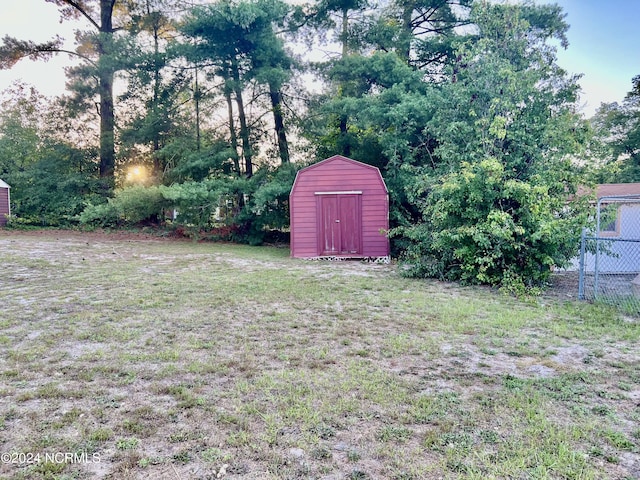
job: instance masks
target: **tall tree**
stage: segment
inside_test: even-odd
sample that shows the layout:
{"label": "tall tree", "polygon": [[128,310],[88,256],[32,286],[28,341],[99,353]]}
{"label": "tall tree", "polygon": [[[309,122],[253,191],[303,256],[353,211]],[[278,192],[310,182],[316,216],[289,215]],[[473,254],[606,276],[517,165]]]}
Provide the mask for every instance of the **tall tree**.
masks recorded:
{"label": "tall tree", "polygon": [[39,225],[69,225],[84,206],[99,190],[94,150],[73,145],[60,132],[59,120],[56,116],[60,109],[56,103],[49,102],[34,90],[18,86],[0,107],[0,176],[12,186],[12,213],[23,222]]}
{"label": "tall tree", "polygon": [[416,169],[407,190],[410,201],[420,207],[422,222],[398,230],[410,245],[406,253],[413,274],[498,285],[519,293],[541,284],[549,277],[552,265],[562,265],[576,253],[583,211],[566,200],[575,191],[580,180],[570,159],[580,151],[586,124],[576,113],[577,83],[556,65],[552,39],[566,44],[565,33],[568,27],[558,6],[524,3],[516,5],[482,2],[475,5],[472,17],[479,32],[475,41],[462,43],[457,49],[458,63],[449,69],[450,81],[435,90],[431,99],[432,117],[425,127],[425,133],[435,139],[429,152],[434,161]]}
{"label": "tall tree", "polygon": [[[368,5],[368,0],[320,0],[317,6],[316,14],[319,20],[315,21],[326,28],[337,27],[337,34],[335,39],[341,44],[341,57],[345,57],[354,51],[352,44],[353,39],[352,30],[354,26],[358,21],[362,21],[362,16],[364,11]],[[338,22],[334,21],[337,15]],[[352,17],[355,12],[356,18]]]}
{"label": "tall tree", "polygon": [[29,88],[22,84],[14,85],[13,91],[5,93],[10,97],[0,104],[0,178],[11,183],[11,176],[26,169],[31,164],[39,160],[41,122],[40,117],[46,107],[45,99],[33,88]]}
{"label": "tall tree", "polygon": [[[381,8],[373,9],[363,2],[329,2],[333,9],[362,7],[361,11],[350,11],[348,18],[358,14],[367,20],[353,24],[338,37],[348,41],[341,43],[343,55],[338,59],[327,63],[322,70],[332,91],[318,101],[319,111],[313,108],[312,115],[327,115],[332,118],[326,120],[327,127],[319,139],[321,153],[337,152],[362,158],[373,164],[386,165],[386,161],[400,156],[407,159],[406,151],[401,156],[396,146],[405,138],[395,129],[377,128],[366,111],[378,101],[378,108],[383,108],[379,101],[390,101],[386,108],[397,111],[398,97],[394,101],[390,92],[381,97],[376,94],[393,89],[395,94],[414,96],[416,102],[410,101],[404,105],[415,119],[424,117],[425,110],[415,112],[409,104],[419,107],[425,84],[443,82],[443,69],[454,60],[452,44],[460,39],[456,29],[469,23],[468,12],[471,0],[398,0],[381,3]],[[390,132],[400,137],[383,141],[395,145],[387,159],[382,158],[384,146],[378,142]],[[422,82],[408,70],[398,65],[399,60],[412,70],[421,72]],[[417,145],[423,141],[415,132],[407,133]],[[413,120],[406,125],[419,123]]]}
{"label": "tall tree", "polygon": [[[336,99],[332,115],[329,135],[335,138],[334,147],[340,153],[346,156],[352,156],[353,138],[349,131],[349,117],[344,110],[342,103],[350,94],[346,83],[336,82],[332,74],[332,69],[334,65],[347,61],[350,56],[357,56],[361,54],[361,44],[358,31],[366,28],[369,22],[367,10],[369,6],[368,0],[320,0],[316,7],[316,19],[314,23],[322,29],[334,32],[333,38],[340,46],[340,56],[324,65],[324,74],[332,85],[333,89],[331,96]],[[332,131],[337,128],[337,133]]]}
{"label": "tall tree", "polygon": [[[131,5],[131,21],[127,29],[137,47],[130,57],[127,66],[128,89],[117,99],[123,103],[124,116],[121,127],[123,147],[130,150],[132,154],[126,156],[137,157],[136,152],[146,159],[159,179],[165,171],[164,157],[158,153],[174,135],[181,135],[183,128],[180,124],[187,121],[181,115],[181,104],[185,102],[184,96],[191,88],[193,70],[183,68],[177,65],[172,65],[175,56],[170,50],[169,46],[177,34],[173,14],[183,2],[179,0],[139,0],[137,4]],[[200,92],[196,81],[194,96],[197,111],[200,103]]]}
{"label": "tall tree", "polygon": [[0,51],[0,67],[9,68],[22,58],[42,59],[61,52],[77,55],[86,61],[96,79],[96,92],[99,98],[100,134],[100,176],[109,184],[113,185],[115,168],[115,122],[113,88],[114,76],[117,69],[115,34],[123,27],[115,20],[119,13],[126,11],[127,3],[123,0],[44,0],[58,6],[63,20],[84,18],[94,30],[91,34],[81,33],[82,44],[76,52],[70,52],[62,48],[62,39],[59,37],[54,40],[40,44],[19,40],[5,36]]}
{"label": "tall tree", "polygon": [[281,163],[288,163],[290,159],[289,144],[285,126],[283,88],[290,76],[293,63],[292,59],[285,49],[283,40],[277,34],[274,27],[277,24],[284,28],[285,17],[289,10],[284,3],[276,2],[274,6],[267,9],[270,15],[263,18],[262,22],[253,29],[256,34],[253,47],[249,53],[251,59],[252,69],[249,75],[259,83],[267,86],[279,154]]}
{"label": "tall tree", "polygon": [[599,150],[605,162],[600,161],[595,175],[598,182],[623,182],[640,181],[640,76],[635,76],[632,81],[632,89],[621,104],[616,103],[602,104],[591,121],[594,127],[597,142],[600,146]]}
{"label": "tall tree", "polygon": [[408,64],[420,70],[433,70],[433,73],[439,73],[441,68],[452,55],[452,45],[458,35],[455,30],[469,24],[469,11],[473,0],[393,0],[382,12],[380,16],[363,37],[376,48],[395,52]]}
{"label": "tall tree", "polygon": [[289,157],[283,118],[281,89],[287,76],[290,63],[282,42],[275,33],[274,24],[283,20],[289,10],[285,3],[278,0],[253,0],[237,2],[223,0],[216,3],[194,8],[180,26],[184,34],[194,39],[194,47],[186,54],[190,60],[202,63],[208,62],[215,74],[223,79],[222,85],[228,109],[231,144],[236,143],[235,116],[236,110],[239,126],[238,139],[241,143],[245,175],[249,177],[253,176],[253,160],[255,153],[252,130],[245,106],[245,89],[251,81],[267,84],[281,160],[286,163]]}
{"label": "tall tree", "polygon": [[237,136],[234,119],[234,99],[237,107],[240,126],[240,138],[242,142],[242,156],[244,160],[244,173],[249,178],[253,173],[253,150],[244,105],[241,80],[246,69],[246,59],[241,46],[244,41],[244,37],[247,32],[241,16],[235,10],[231,2],[225,1],[214,4],[196,7],[188,13],[180,26],[181,33],[193,39],[193,43],[187,46],[186,55],[189,60],[197,64],[206,64],[213,68],[213,74],[222,78],[223,89],[228,109],[228,123],[232,144],[238,146]]}

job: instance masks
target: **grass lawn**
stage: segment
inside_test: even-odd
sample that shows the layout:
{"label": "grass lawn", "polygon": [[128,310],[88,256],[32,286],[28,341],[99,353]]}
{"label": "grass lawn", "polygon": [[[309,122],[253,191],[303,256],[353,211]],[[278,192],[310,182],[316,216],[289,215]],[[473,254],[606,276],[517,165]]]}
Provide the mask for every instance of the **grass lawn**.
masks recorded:
{"label": "grass lawn", "polygon": [[35,234],[0,232],[0,478],[21,479],[405,479],[640,479],[640,323],[603,307],[558,300],[550,296],[524,302],[489,290],[399,277],[394,266],[351,262],[315,262],[291,259],[288,250],[61,232]]}

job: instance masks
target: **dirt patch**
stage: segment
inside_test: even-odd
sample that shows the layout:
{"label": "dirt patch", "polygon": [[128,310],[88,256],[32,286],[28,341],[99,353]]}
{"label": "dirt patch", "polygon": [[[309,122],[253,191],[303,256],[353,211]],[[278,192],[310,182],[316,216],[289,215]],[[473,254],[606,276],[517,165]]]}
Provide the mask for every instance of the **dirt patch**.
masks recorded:
{"label": "dirt patch", "polygon": [[[100,230],[92,231],[55,230],[51,229],[17,231],[0,228],[0,238],[13,237],[41,238],[49,240],[54,239],[63,243],[67,240],[73,242],[84,242],[88,245],[99,243],[111,243],[143,241],[148,242],[167,242],[190,243],[194,240],[167,232],[161,233],[154,231],[147,232],[125,231],[104,231]],[[308,269],[328,278],[345,272],[351,275],[360,275],[364,276],[375,275],[379,272],[389,271],[389,266],[359,261],[335,262],[314,260],[306,262]],[[578,299],[578,288],[579,280],[577,272],[557,272],[552,275],[548,285],[543,294],[544,298],[572,301]],[[256,265],[256,260],[228,256],[225,260],[240,268],[248,268],[252,265]],[[322,267],[327,264],[344,265],[344,268],[337,267],[337,272]],[[271,268],[277,266],[272,262],[263,265]],[[455,285],[447,285],[451,288],[455,289]],[[162,259],[149,258],[150,261]],[[118,255],[113,249],[111,254]]]}
{"label": "dirt patch", "polygon": [[544,293],[545,298],[546,297],[554,298],[562,300],[578,300],[579,278],[578,272],[556,272],[550,277],[549,284]]}
{"label": "dirt patch", "polygon": [[528,477],[540,458],[549,459],[549,478],[563,478],[578,470],[598,478],[632,478],[638,470],[639,341],[634,323],[612,323],[555,308],[555,302],[521,302],[484,288],[463,288],[450,284],[401,278],[393,266],[358,262],[315,262],[292,259],[280,250],[200,243],[127,232],[0,232],[0,256],[4,268],[0,283],[0,378],[0,446],[4,452],[29,453],[82,452],[100,457],[98,462],[0,464],[0,475],[6,478],[223,478],[227,479],[356,478],[385,479],[458,478],[462,475]]}

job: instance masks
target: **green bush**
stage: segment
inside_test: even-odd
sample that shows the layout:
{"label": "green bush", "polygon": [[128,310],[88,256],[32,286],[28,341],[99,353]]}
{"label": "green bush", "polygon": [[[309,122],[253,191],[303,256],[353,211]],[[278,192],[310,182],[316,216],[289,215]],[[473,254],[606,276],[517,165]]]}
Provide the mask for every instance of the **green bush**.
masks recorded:
{"label": "green bush", "polygon": [[120,226],[120,214],[116,206],[113,202],[109,201],[107,203],[97,204],[98,205],[88,204],[78,217],[78,219],[81,225],[86,226],[105,228],[114,228]]}
{"label": "green bush", "polygon": [[217,179],[210,179],[199,182],[192,181],[159,188],[167,204],[177,211],[177,216],[173,223],[189,236],[198,237],[203,236],[207,230],[224,225],[233,224],[246,188],[246,180],[241,178],[221,178]]}
{"label": "green bush", "polygon": [[579,232],[584,220],[584,210],[581,205],[566,202],[566,195],[560,195],[540,177],[534,175],[526,182],[512,178],[502,163],[493,158],[488,158],[475,163],[463,162],[460,171],[451,173],[432,186],[423,211],[425,222],[413,226],[398,228],[394,233],[410,241],[404,255],[407,275],[434,277],[470,284],[485,284],[498,286],[514,294],[532,293],[549,278],[554,265],[561,266],[578,252]]}
{"label": "green bush", "polygon": [[21,225],[67,227],[76,224],[78,215],[82,212],[88,201],[98,202],[101,198],[102,184],[91,169],[81,172],[71,171],[70,163],[86,161],[87,153],[64,146],[57,146],[42,153],[43,158],[7,175],[4,180],[11,185],[12,214],[14,218],[10,224],[14,226]]}
{"label": "green bush", "polygon": [[548,8],[509,2],[475,2],[469,18],[477,27],[475,37],[455,44],[458,66],[447,70],[456,80],[431,89],[427,107],[431,113],[420,133],[429,160],[419,165],[402,164],[401,168],[411,173],[404,187],[408,202],[419,212],[419,217],[394,231],[405,247],[406,273],[497,286],[514,293],[533,293],[547,281],[553,266],[562,266],[578,253],[581,226],[586,224],[586,210],[583,204],[568,201],[583,181],[579,165],[571,160],[581,158],[589,133],[589,125],[576,113],[577,83],[561,69],[555,68],[553,42],[562,41],[567,28],[558,12]]}
{"label": "green bush", "polygon": [[[290,224],[289,205],[289,195],[299,167],[289,163],[273,169],[262,168],[249,180],[252,191],[248,204],[240,213],[237,222],[240,228],[234,238],[235,241],[252,244],[261,244],[276,232],[283,232],[288,230]],[[283,238],[282,234],[274,236],[278,238]]]}
{"label": "green bush", "polygon": [[289,227],[289,209],[288,198],[298,167],[287,164],[274,169],[260,168],[252,178],[230,177],[212,178],[200,181],[191,181],[165,186],[135,186],[117,190],[114,197],[108,199],[106,203],[88,205],[77,218],[81,224],[87,226],[110,228],[136,225],[144,222],[157,221],[163,210],[175,209],[177,216],[172,221],[172,225],[186,235],[191,237],[233,241],[241,243],[260,244],[275,231],[281,232]]}
{"label": "green bush", "polygon": [[158,186],[145,187],[141,186],[133,186],[116,191],[114,197],[108,199],[106,203],[94,205],[90,203],[78,217],[79,222],[86,226],[115,228],[121,226],[130,226],[150,221],[154,222],[158,221],[167,203]]}
{"label": "green bush", "polygon": [[116,204],[125,223],[131,225],[149,221],[158,222],[163,210],[167,203],[159,187],[155,186],[144,187],[142,186],[133,186],[118,191],[115,198]]}

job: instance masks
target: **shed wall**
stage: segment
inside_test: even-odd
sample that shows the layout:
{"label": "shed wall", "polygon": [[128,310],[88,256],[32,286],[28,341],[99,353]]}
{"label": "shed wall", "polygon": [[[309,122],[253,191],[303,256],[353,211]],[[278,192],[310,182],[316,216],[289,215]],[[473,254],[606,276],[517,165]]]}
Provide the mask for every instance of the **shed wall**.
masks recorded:
{"label": "shed wall", "polygon": [[381,257],[389,255],[389,242],[384,231],[388,230],[388,196],[386,187],[377,168],[342,157],[336,156],[302,170],[298,174],[291,193],[290,209],[291,219],[291,256],[301,258],[318,257],[318,228],[317,193],[338,192],[361,192],[362,238],[362,257]]}
{"label": "shed wall", "polygon": [[5,226],[7,222],[7,218],[6,215],[9,215],[10,211],[9,204],[9,188],[4,188],[0,187],[0,226]]}

